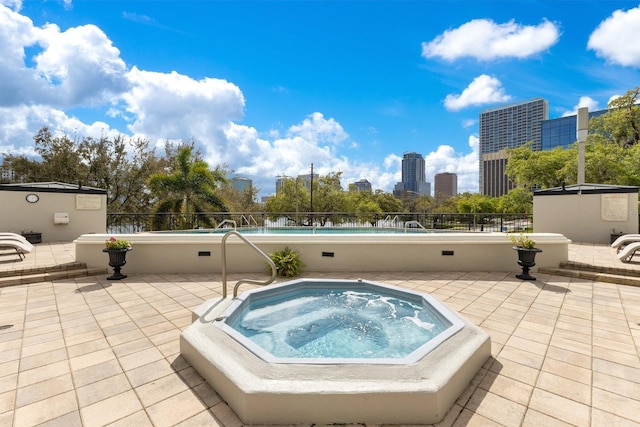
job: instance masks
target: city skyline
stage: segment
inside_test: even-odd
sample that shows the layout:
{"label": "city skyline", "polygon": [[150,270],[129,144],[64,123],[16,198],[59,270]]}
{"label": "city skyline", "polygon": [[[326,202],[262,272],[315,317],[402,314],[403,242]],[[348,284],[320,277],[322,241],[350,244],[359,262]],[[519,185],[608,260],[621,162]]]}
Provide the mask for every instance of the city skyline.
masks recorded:
{"label": "city skyline", "polygon": [[195,141],[212,167],[223,163],[236,174],[251,179],[262,195],[274,194],[276,176],[304,175],[312,162],[318,175],[343,171],[343,187],[366,178],[374,188],[390,192],[401,177],[403,152],[416,152],[424,155],[428,183],[440,172],[456,173],[459,192],[479,192],[478,119],[484,110],[539,97],[548,101],[550,120],[574,113],[578,107],[588,106],[590,111],[605,109],[610,100],[636,86],[640,76],[640,3],[636,1],[522,1],[518,2],[426,1],[196,1],[117,1],[101,2],[77,0],[32,1],[0,0],[0,84],[0,153],[33,155],[33,137],[45,124],[55,133],[75,138],[123,135],[148,139],[161,151],[165,141]]}

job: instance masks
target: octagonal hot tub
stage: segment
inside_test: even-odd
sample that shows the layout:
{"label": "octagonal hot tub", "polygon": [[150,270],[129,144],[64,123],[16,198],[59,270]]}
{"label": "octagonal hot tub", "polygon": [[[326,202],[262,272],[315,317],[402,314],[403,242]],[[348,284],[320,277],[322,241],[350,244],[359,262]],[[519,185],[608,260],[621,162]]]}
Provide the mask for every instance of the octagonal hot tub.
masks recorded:
{"label": "octagonal hot tub", "polygon": [[224,399],[244,422],[249,424],[316,423],[430,424],[440,421],[490,355],[490,340],[488,335],[450,310],[432,296],[369,281],[301,279],[246,292],[234,299],[216,299],[205,302],[196,312],[199,318],[181,334],[181,353]]}

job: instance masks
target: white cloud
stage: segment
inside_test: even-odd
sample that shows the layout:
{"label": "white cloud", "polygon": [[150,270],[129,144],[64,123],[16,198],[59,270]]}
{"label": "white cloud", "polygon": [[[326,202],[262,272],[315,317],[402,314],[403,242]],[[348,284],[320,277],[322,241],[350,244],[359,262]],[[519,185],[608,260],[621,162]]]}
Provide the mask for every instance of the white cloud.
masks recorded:
{"label": "white cloud", "polygon": [[609,62],[627,66],[640,67],[640,33],[638,30],[640,27],[640,6],[627,11],[617,10],[609,17],[600,23],[590,36],[587,45],[588,48],[595,51],[597,56],[603,58]]}
{"label": "white cloud", "polygon": [[334,144],[338,144],[348,139],[349,135],[343,130],[342,126],[333,119],[325,119],[321,113],[315,112],[309,116],[299,125],[291,126],[288,132],[288,136],[297,136],[315,142],[324,142]]}
{"label": "white cloud", "polygon": [[510,100],[511,96],[507,95],[504,90],[501,83],[497,78],[482,74],[474,79],[467,88],[466,87],[460,95],[447,95],[444,101],[445,108],[450,111],[457,111],[470,106],[475,106],[493,103],[505,102]]}
{"label": "white cloud", "polygon": [[498,24],[488,19],[475,19],[464,24],[457,28],[446,31],[430,42],[422,42],[422,55],[426,58],[438,57],[448,61],[452,61],[464,57],[472,57],[483,61],[501,58],[525,58],[547,50],[557,42],[560,35],[558,27],[552,22],[545,20],[536,26],[528,26],[516,24],[513,20],[503,24]]}
{"label": "white cloud", "polygon": [[573,110],[564,112],[561,117],[576,115],[579,108],[587,107],[589,110],[591,112],[599,110],[598,103],[597,101],[588,96],[582,96],[579,100],[578,104],[574,106]]}
{"label": "white cloud", "polygon": [[38,41],[44,50],[34,58],[38,73],[45,78],[55,90],[55,96],[62,99],[65,105],[74,105],[100,103],[106,101],[127,89],[126,66],[120,55],[119,51],[99,28],[93,25],[88,25],[71,28],[63,32],[55,25],[49,23],[39,34],[43,37]]}
{"label": "white cloud", "polygon": [[[92,25],[71,28],[63,32],[55,24],[48,24],[41,28],[35,27],[30,19],[0,4],[0,55],[3,59],[0,63],[0,106],[7,106],[23,104],[47,104],[59,107],[71,107],[104,102],[126,89],[125,64],[119,56],[119,52],[101,30]],[[25,48],[40,49],[32,59],[36,66],[27,66]]]}
{"label": "white cloud", "polygon": [[13,10],[17,11],[21,10],[22,6],[22,0],[0,0],[0,3],[12,8]]}
{"label": "white cloud", "polygon": [[468,144],[471,151],[467,154],[457,153],[451,146],[445,145],[440,145],[436,151],[430,153],[425,156],[426,174],[427,181],[432,183],[432,192],[433,188],[434,177],[437,173],[446,172],[454,173],[457,175],[458,189],[459,193],[467,192],[478,193],[479,155],[479,141],[478,137],[471,135],[468,140]]}
{"label": "white cloud", "polygon": [[243,118],[244,98],[241,91],[236,85],[221,79],[207,78],[196,80],[176,72],[163,73],[144,71],[134,67],[127,75],[131,89],[121,95],[122,103],[119,107],[122,115],[130,120],[129,129],[137,137],[143,137],[156,142],[166,140],[187,140],[192,139],[200,142],[212,156],[218,159],[217,163],[228,162],[226,129],[233,121]]}
{"label": "white cloud", "polygon": [[[375,189],[390,189],[399,178],[399,163],[387,162],[382,166],[372,163],[364,163],[350,160],[337,154],[336,148],[350,137],[334,118],[325,118],[319,111],[306,116],[301,123],[290,126],[284,137],[278,137],[279,133],[272,133],[273,139],[269,140],[259,137],[258,132],[252,127],[231,123],[224,129],[227,140],[227,153],[225,157],[229,159],[229,166],[239,174],[250,177],[255,180],[254,185],[261,189],[261,193],[268,194],[275,192],[275,178],[282,175],[293,176],[310,173],[311,164],[314,164],[314,172],[322,175],[332,172],[343,172],[342,179],[343,187],[362,178],[369,180]],[[211,158],[210,163],[217,159]]]}

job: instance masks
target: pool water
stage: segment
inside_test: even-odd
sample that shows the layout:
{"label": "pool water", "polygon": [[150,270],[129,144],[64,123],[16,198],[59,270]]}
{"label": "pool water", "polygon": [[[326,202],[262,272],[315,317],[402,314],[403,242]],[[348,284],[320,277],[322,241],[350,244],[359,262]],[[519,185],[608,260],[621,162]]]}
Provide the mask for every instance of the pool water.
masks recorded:
{"label": "pool water", "polygon": [[435,234],[452,233],[458,231],[452,230],[434,230],[418,228],[395,228],[373,227],[357,228],[359,227],[244,227],[240,228],[204,229],[172,231],[155,231],[151,233],[160,234],[223,234],[233,230],[240,232],[242,234],[251,234],[268,235],[273,234],[277,235],[286,234],[306,235],[313,234],[411,234]]}
{"label": "pool water", "polygon": [[419,295],[389,291],[383,288],[377,288],[373,291],[345,285],[322,288],[315,287],[294,289],[287,293],[276,292],[261,298],[250,299],[225,320],[227,325],[272,355],[279,358],[337,358],[341,359],[404,358],[452,326],[452,323]]}

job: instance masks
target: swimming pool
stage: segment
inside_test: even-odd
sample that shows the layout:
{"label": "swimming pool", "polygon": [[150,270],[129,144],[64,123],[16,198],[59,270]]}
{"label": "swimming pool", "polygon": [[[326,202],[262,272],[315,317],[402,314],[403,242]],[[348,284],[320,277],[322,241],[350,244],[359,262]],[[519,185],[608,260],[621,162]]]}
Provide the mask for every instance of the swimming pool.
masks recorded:
{"label": "swimming pool", "polygon": [[298,235],[321,234],[333,235],[340,234],[391,234],[395,235],[404,234],[429,234],[456,233],[461,231],[451,230],[433,230],[413,227],[407,228],[366,227],[242,227],[240,228],[202,229],[180,231],[159,231],[150,233],[165,234],[174,234],[178,233],[183,234],[223,234],[232,230],[249,235],[278,235],[289,234]]}

